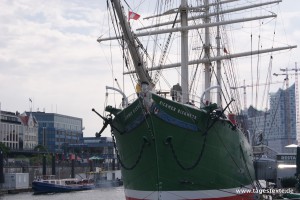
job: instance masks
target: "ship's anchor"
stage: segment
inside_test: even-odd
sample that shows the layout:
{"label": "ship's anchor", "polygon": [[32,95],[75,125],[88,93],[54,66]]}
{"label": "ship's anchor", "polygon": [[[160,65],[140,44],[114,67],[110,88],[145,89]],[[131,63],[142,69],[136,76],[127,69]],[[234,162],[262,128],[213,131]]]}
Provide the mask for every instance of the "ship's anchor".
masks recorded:
{"label": "ship's anchor", "polygon": [[105,130],[108,125],[112,126],[112,117],[110,113],[107,117],[104,117],[100,114],[93,108],[92,111],[96,113],[99,117],[103,119],[104,123],[103,121],[103,126],[101,130],[98,132],[96,132],[95,136],[97,137],[101,137],[102,132]]}
{"label": "ship's anchor", "polygon": [[[207,123],[207,127],[203,134],[203,135],[207,135],[208,132],[214,125],[218,120],[224,113],[227,108],[228,108],[231,103],[235,101],[236,100],[232,98],[231,100],[222,111],[217,111],[217,113],[212,114],[211,112],[211,116],[213,120],[213,121],[210,125],[208,124]],[[236,128],[237,127],[233,126],[232,130],[235,130]]]}

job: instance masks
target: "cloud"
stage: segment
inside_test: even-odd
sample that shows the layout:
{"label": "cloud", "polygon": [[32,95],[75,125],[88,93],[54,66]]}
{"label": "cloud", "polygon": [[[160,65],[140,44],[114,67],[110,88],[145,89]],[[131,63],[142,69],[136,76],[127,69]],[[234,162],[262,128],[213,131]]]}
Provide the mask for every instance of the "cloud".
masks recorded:
{"label": "cloud", "polygon": [[[40,111],[53,112],[83,118],[83,123],[86,128],[85,135],[91,136],[102,127],[102,122],[96,115],[91,112],[91,108],[96,108],[100,113],[104,110],[103,106],[105,101],[105,85],[114,86],[113,78],[118,78],[122,86],[122,72],[123,68],[122,57],[114,52],[120,48],[109,42],[98,44],[96,41],[99,36],[103,34],[113,33],[112,25],[107,22],[106,7],[106,1],[82,0],[63,1],[59,0],[46,1],[42,0],[0,0],[0,98],[2,110],[22,112],[29,109],[28,97],[33,98],[35,110],[39,108]],[[284,4],[282,12],[284,16],[283,20],[286,33],[281,31],[283,26],[278,22],[276,31],[276,43],[287,44],[299,44],[299,11],[289,12]],[[277,59],[273,67],[278,69],[290,63],[289,67],[293,67],[299,53],[298,49],[287,58]],[[244,47],[249,44],[249,34],[247,33],[241,37],[237,37],[235,42]],[[249,74],[249,69],[245,70],[250,62],[240,66],[238,71],[243,71]],[[118,105],[119,95],[112,95],[112,104]],[[129,80],[130,87],[125,87],[127,94],[134,93],[132,84]],[[171,84],[176,83],[180,74],[175,71],[174,79],[169,82]],[[269,24],[265,24],[263,28],[275,27],[272,20]],[[167,77],[171,74],[167,71],[163,76]],[[170,53],[179,54],[177,49]],[[272,40],[271,36],[266,36],[267,39]],[[139,3],[133,7],[139,8]],[[240,50],[237,45],[234,50]],[[150,12],[148,7],[145,12]],[[147,41],[143,37],[141,41]],[[177,58],[171,60],[177,62]],[[138,13],[142,10],[137,9]],[[151,22],[143,22],[146,24]]]}
{"label": "cloud", "polygon": [[85,134],[90,135],[94,133],[103,122],[91,123],[92,119],[91,107],[96,106],[103,105],[103,96],[105,96],[105,84],[111,82],[108,75],[109,71],[105,68],[106,62],[101,49],[96,41],[100,34],[99,27],[100,20],[103,16],[103,3],[92,1],[49,1],[33,0],[27,1],[17,0],[15,1],[1,1],[0,4],[0,79],[1,83],[0,88],[0,100],[2,104],[2,109],[10,111],[18,111],[22,112],[29,109],[28,98],[31,97],[34,101],[34,107],[41,111],[45,109],[48,112],[56,112],[77,117],[83,118],[83,123],[86,127]]}

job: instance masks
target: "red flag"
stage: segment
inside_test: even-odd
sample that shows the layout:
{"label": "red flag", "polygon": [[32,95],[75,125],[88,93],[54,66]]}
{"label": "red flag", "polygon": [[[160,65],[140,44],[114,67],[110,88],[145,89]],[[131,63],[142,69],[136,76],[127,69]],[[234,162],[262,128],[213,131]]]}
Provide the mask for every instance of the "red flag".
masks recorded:
{"label": "red flag", "polygon": [[140,15],[131,11],[129,11],[128,18],[128,20],[132,19],[137,20],[139,19]]}
{"label": "red flag", "polygon": [[224,46],[224,50],[223,48],[225,54],[228,54],[229,53],[225,47]]}
{"label": "red flag", "polygon": [[70,160],[75,160],[75,154],[70,154]]}

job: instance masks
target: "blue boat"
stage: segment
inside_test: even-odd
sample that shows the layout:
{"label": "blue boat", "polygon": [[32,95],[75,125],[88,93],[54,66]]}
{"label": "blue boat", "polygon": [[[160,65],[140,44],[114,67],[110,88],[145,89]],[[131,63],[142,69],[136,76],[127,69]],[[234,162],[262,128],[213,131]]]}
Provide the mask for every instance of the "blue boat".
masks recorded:
{"label": "blue boat", "polygon": [[58,179],[48,178],[49,177],[41,179],[37,179],[32,182],[32,188],[34,192],[34,194],[55,193],[71,192],[75,191],[90,190],[95,188],[95,185],[90,180],[84,179],[80,180],[75,178],[62,179]]}

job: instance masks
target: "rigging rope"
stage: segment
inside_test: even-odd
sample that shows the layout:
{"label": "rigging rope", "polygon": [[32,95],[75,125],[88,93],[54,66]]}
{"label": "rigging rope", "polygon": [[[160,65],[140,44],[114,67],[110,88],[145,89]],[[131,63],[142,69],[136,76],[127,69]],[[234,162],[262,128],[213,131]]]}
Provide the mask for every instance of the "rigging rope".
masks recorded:
{"label": "rigging rope", "polygon": [[[170,32],[168,35],[168,36],[165,46],[163,50],[163,52],[160,57],[158,66],[161,66],[165,61],[166,54],[169,47],[170,42],[172,35],[173,32]],[[154,79],[153,83],[156,84],[159,78],[160,73],[161,75],[161,70],[157,70],[155,76],[154,74]],[[172,25],[172,28],[174,28],[176,23],[177,18],[179,13],[179,8],[176,14],[175,18]]]}

